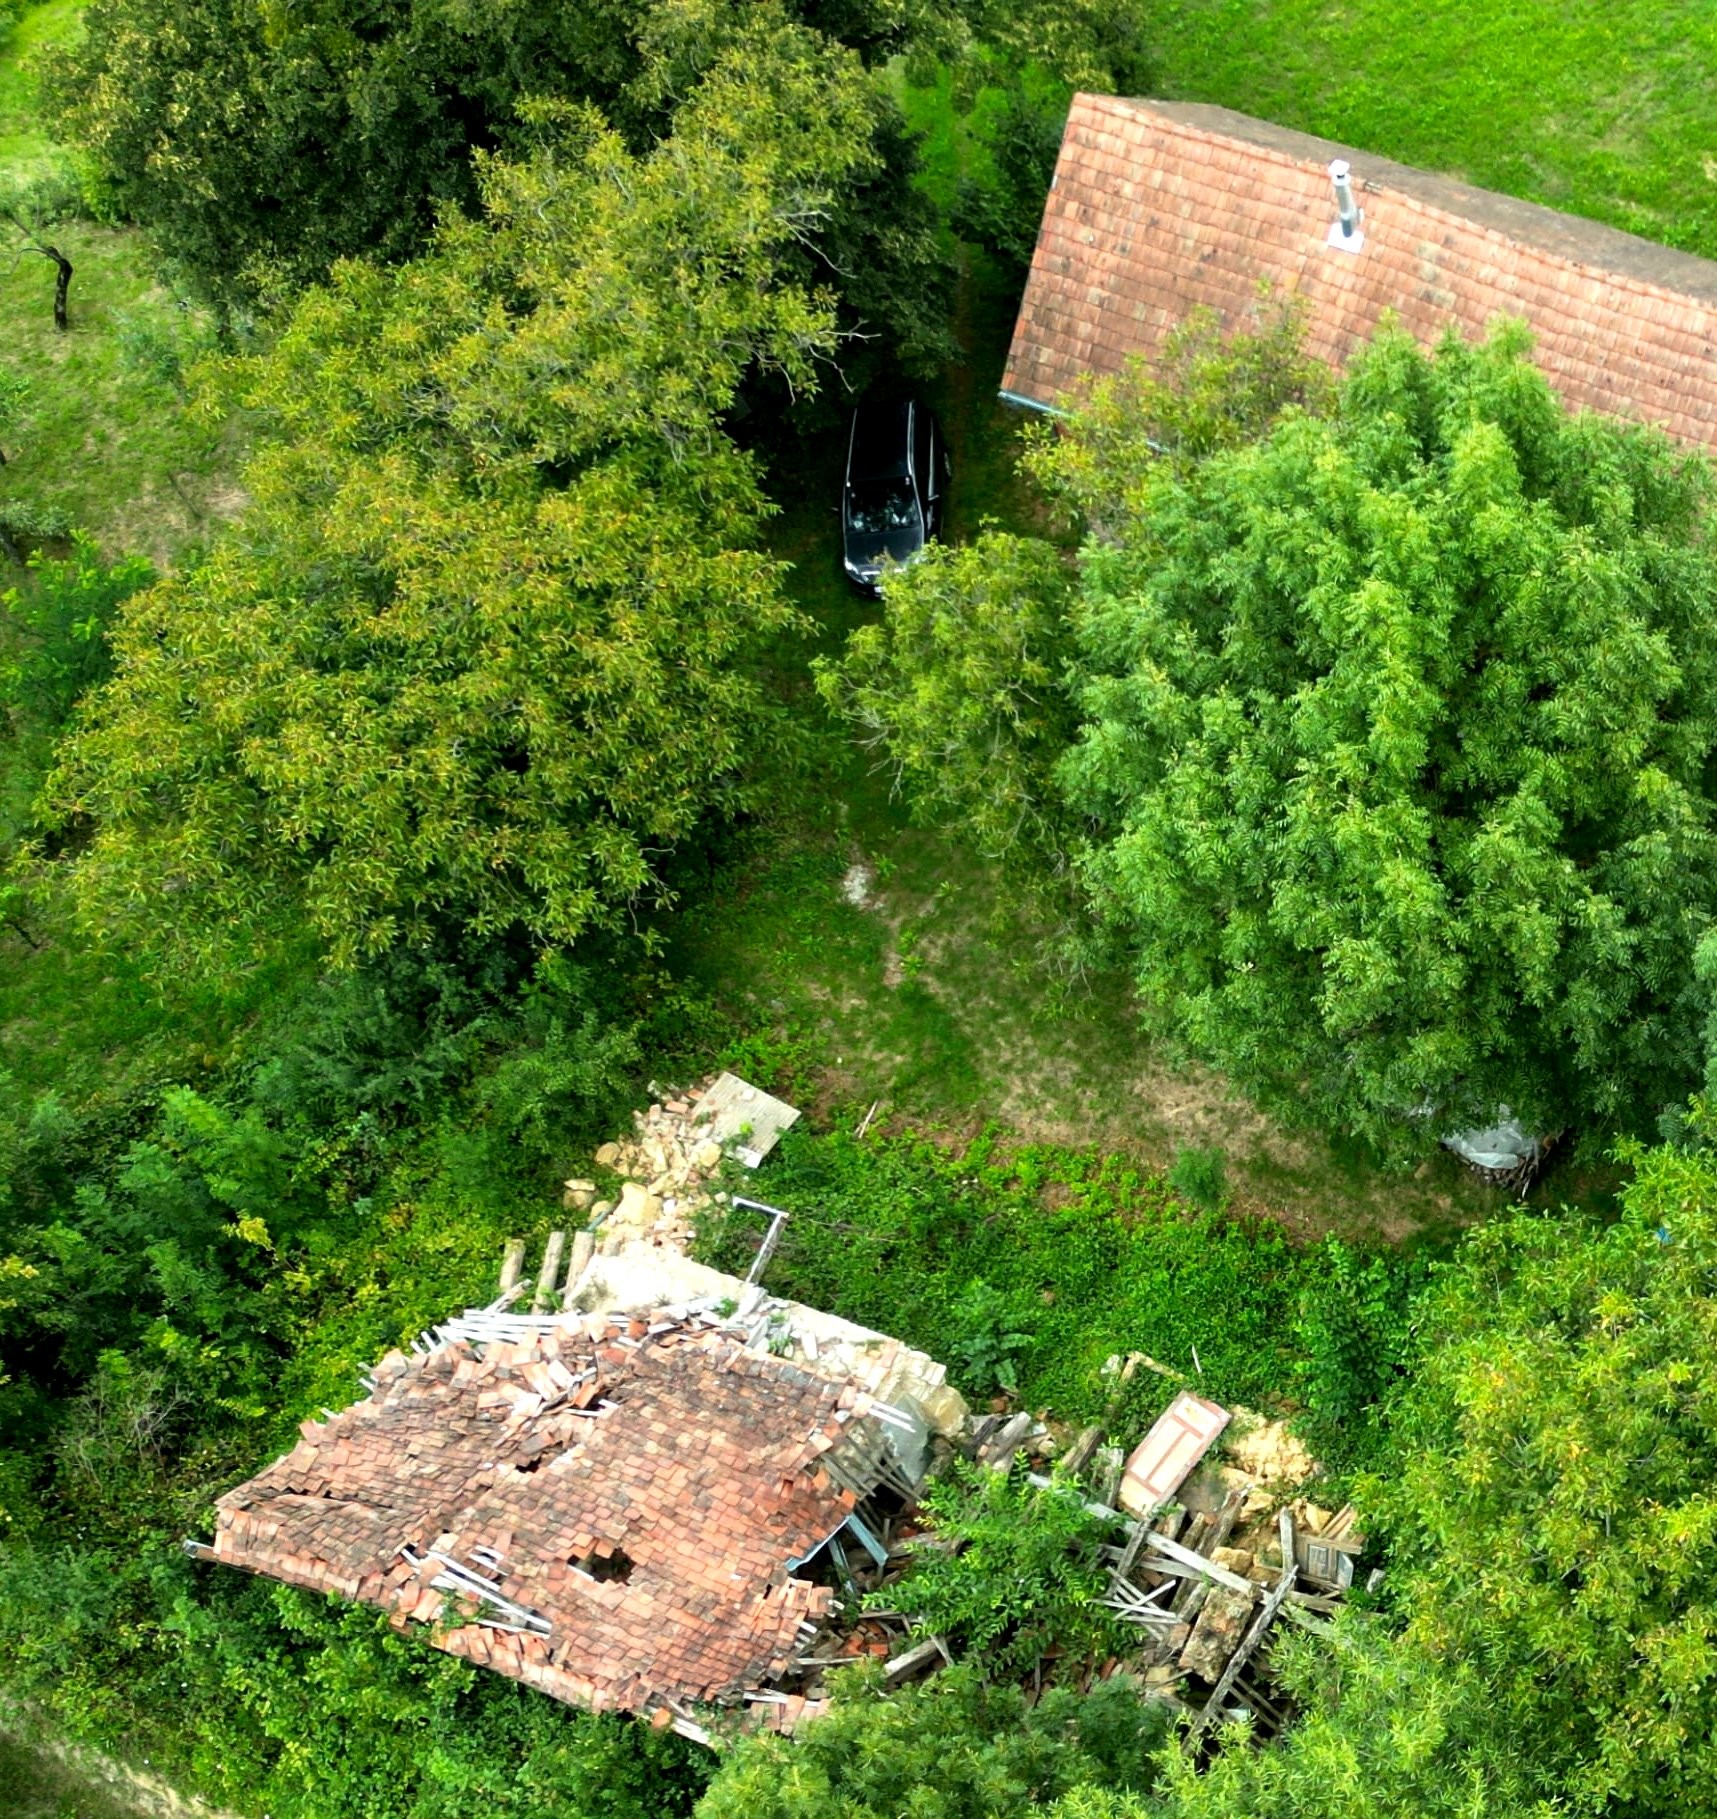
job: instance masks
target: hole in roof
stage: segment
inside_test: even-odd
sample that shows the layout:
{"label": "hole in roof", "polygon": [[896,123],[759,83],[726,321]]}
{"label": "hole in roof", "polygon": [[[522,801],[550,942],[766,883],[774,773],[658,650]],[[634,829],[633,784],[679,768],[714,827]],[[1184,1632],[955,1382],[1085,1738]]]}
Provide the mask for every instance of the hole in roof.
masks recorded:
{"label": "hole in roof", "polygon": [[634,1562],[623,1550],[617,1549],[606,1555],[590,1554],[581,1559],[574,1559],[569,1563],[603,1583],[625,1583],[630,1577],[634,1569]]}

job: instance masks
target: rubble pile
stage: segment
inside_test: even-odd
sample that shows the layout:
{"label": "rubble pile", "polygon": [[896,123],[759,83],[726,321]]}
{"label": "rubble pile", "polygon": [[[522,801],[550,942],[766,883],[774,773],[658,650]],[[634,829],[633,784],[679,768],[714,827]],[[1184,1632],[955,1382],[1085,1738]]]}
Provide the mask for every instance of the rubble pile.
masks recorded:
{"label": "rubble pile", "polygon": [[692,1090],[667,1094],[634,1116],[634,1136],[603,1144],[595,1153],[596,1166],[620,1177],[619,1193],[604,1198],[596,1179],[574,1178],[566,1181],[563,1202],[567,1210],[587,1214],[601,1254],[613,1255],[629,1244],[644,1242],[664,1249],[688,1250],[697,1213],[726,1198],[708,1185],[720,1175],[727,1152],[711,1133],[711,1121],[698,1116],[698,1103],[711,1080]]}

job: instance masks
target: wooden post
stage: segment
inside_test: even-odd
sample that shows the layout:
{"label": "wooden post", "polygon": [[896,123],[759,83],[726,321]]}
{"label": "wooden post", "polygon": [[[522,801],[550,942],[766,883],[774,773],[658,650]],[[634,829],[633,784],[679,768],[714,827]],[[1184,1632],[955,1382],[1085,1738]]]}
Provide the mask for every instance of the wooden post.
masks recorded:
{"label": "wooden post", "polygon": [[549,1235],[532,1302],[532,1313],[542,1313],[548,1309],[559,1281],[562,1257],[565,1245],[565,1232],[557,1229]]}
{"label": "wooden post", "polygon": [[523,1239],[508,1240],[505,1250],[499,1280],[499,1293],[504,1296],[517,1285],[521,1276],[525,1249]]}
{"label": "wooden post", "polygon": [[[789,1215],[780,1209],[765,1208],[772,1213],[771,1223],[745,1280],[748,1285],[760,1284],[763,1273],[779,1242],[782,1230]],[[758,1204],[747,1202],[743,1204],[754,1205]]]}

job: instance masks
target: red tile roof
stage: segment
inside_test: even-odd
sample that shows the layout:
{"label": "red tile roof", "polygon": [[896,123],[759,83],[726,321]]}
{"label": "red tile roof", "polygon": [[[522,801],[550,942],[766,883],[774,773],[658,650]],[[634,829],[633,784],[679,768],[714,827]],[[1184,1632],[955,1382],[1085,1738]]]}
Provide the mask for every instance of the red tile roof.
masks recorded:
{"label": "red tile roof", "polygon": [[[1339,366],[1390,309],[1421,343],[1434,343],[1453,323],[1471,338],[1500,313],[1523,317],[1537,334],[1535,358],[1567,402],[1660,425],[1687,443],[1717,444],[1717,264],[1614,230],[1216,108],[1080,94],[1074,98],[1003,381],[1004,394],[1049,407],[1084,373],[1113,373],[1135,352],[1150,356],[1193,307],[1205,304],[1231,321],[1253,307],[1261,279],[1306,299],[1310,351]],[[1349,160],[1366,239],[1357,254],[1325,245],[1336,211],[1327,165],[1337,156]]]}
{"label": "red tile roof", "polygon": [[[213,1558],[272,1577],[385,1607],[398,1623],[425,1622],[436,1645],[586,1707],[632,1711],[690,1701],[730,1701],[780,1671],[799,1646],[798,1625],[826,1609],[831,1593],[791,1575],[787,1563],[815,1550],[851,1513],[855,1497],[826,1468],[878,1423],[860,1386],[754,1350],[698,1318],[572,1317],[516,1343],[444,1343],[423,1357],[393,1353],[376,1368],[373,1395],[323,1422],[305,1422],[295,1450],[219,1500]],[[444,1582],[448,1562],[491,1583],[502,1604],[465,1601],[466,1622],[445,1628],[461,1602]]]}

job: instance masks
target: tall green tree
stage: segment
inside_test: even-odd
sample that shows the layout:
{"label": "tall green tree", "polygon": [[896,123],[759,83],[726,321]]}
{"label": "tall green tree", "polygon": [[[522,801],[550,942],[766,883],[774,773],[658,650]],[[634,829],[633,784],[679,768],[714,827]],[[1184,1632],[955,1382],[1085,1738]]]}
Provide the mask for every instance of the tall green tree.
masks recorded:
{"label": "tall green tree", "polygon": [[253,506],[204,561],[128,606],[114,634],[117,669],[65,749],[44,814],[69,856],[47,869],[92,933],[151,939],[194,966],[235,962],[269,923],[305,917],[344,962],[453,918],[483,932],[516,925],[551,943],[621,919],[655,890],[655,856],[711,814],[743,808],[773,713],[751,663],[761,644],[797,625],[774,563],[753,544],[766,510],[753,466],[719,427],[743,377],[764,368],[808,389],[836,344],[834,299],[791,278],[801,240],[827,212],[846,173],[865,168],[871,86],[856,56],[759,8],[752,32],[722,55],[677,112],[674,133],[640,155],[586,109],[540,108],[532,158],[483,164],[485,219],[449,222],[431,256],[397,269],[348,264],[298,306],[274,348],[228,375],[269,440],[246,474]]}
{"label": "tall green tree", "polygon": [[1565,412],[1530,359],[1526,331],[1504,327],[1480,347],[1449,340],[1432,356],[1390,331],[1356,359],[1329,415],[1291,412],[1258,440],[1192,460],[1143,461],[1139,483],[1087,553],[1078,621],[1082,732],[1061,773],[1068,797],[1102,827],[1085,863],[1096,902],[1134,948],[1140,987],[1195,1045],[1241,1080],[1281,1098],[1308,1094],[1325,1119],[1380,1135],[1423,1113],[1442,1128],[1489,1119],[1506,1102],[1539,1127],[1647,1122],[1694,1083],[1701,1031],[1691,960],[1717,890],[1708,767],[1717,739],[1717,570],[1707,528],[1711,471],[1655,432]]}
{"label": "tall green tree", "polygon": [[[81,38],[50,61],[44,93],[61,131],[82,148],[105,206],[150,229],[163,256],[207,297],[244,309],[324,278],[333,260],[365,253],[390,262],[421,252],[438,217],[483,209],[478,154],[521,151],[531,138],[520,111],[533,98],[598,106],[637,153],[670,130],[674,110],[716,60],[750,38],[758,9],[744,0],[572,0],[549,8],[511,0],[473,8],[459,0],[321,0],[307,7],[267,8],[232,0],[93,0]],[[837,272],[853,328],[887,335],[908,349],[938,346],[947,288],[928,244],[928,207],[913,187],[917,149],[880,83],[871,86],[869,117],[845,122],[879,156],[849,164],[839,208],[807,228],[803,254],[825,276]],[[808,1],[784,7],[826,40],[877,59],[901,46],[925,9],[889,0]]]}
{"label": "tall green tree", "polygon": [[1660,1148],[1632,1155],[1636,1171],[1609,1226],[1527,1214],[1474,1231],[1419,1313],[1423,1346],[1412,1383],[1393,1411],[1397,1454],[1364,1495],[1387,1533],[1409,1644],[1437,1660],[1469,1663],[1539,1782],[1575,1812],[1696,1815],[1717,1812],[1717,1601],[1704,1561],[1717,1527],[1717,1159],[1706,1153]]}

